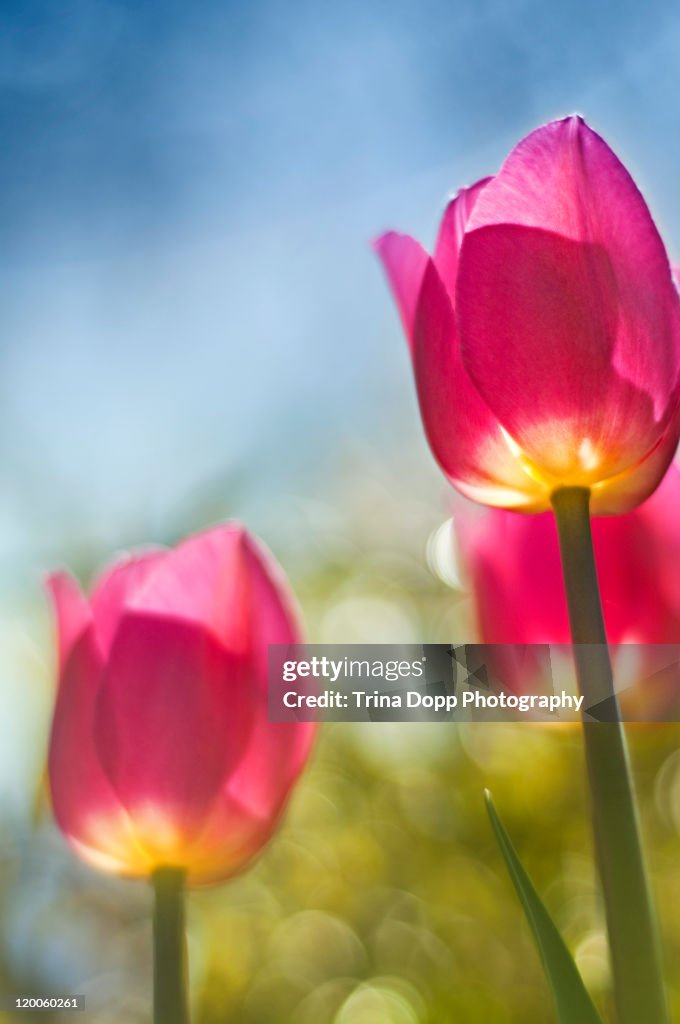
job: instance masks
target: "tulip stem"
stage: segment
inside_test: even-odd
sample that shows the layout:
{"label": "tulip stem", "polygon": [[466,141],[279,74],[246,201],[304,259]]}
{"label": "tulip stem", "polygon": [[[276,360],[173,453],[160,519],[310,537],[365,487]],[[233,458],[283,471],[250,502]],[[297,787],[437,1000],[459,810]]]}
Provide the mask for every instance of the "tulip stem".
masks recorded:
{"label": "tulip stem", "polygon": [[174,868],[159,868],[151,875],[154,895],[153,916],[154,979],[153,1018],[154,1024],[190,1024],[187,1001],[184,907],[184,871]]}
{"label": "tulip stem", "polygon": [[[604,701],[609,710],[606,721],[583,720],[583,731],[588,780],[591,796],[596,854],[604,899],[612,967],[615,1000],[619,1024],[669,1024],[656,920],[645,868],[637,809],[624,730],[619,715],[602,609],[591,534],[588,489],[575,487],[556,490],[552,502],[558,529],[577,676],[585,708]],[[590,650],[584,645],[598,645]]]}

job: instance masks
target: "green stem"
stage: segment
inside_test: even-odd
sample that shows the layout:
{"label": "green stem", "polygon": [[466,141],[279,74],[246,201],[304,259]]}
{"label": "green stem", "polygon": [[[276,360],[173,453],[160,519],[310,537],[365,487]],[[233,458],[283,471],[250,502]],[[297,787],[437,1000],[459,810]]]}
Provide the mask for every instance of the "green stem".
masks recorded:
{"label": "green stem", "polygon": [[[583,721],[583,729],[588,778],[591,795],[596,853],[604,897],[616,1004],[620,1024],[668,1024],[669,1018],[665,995],[656,920],[646,873],[624,729],[619,717],[603,617],[591,535],[588,489],[575,487],[556,490],[552,502],[558,529],[577,675],[585,708],[606,700],[611,712],[607,721]],[[596,645],[592,650],[582,645]]]}
{"label": "green stem", "polygon": [[154,986],[153,1018],[154,1024],[189,1024],[189,1016],[187,1003],[184,910],[184,871],[173,868],[159,868],[152,875],[154,897],[153,912]]}

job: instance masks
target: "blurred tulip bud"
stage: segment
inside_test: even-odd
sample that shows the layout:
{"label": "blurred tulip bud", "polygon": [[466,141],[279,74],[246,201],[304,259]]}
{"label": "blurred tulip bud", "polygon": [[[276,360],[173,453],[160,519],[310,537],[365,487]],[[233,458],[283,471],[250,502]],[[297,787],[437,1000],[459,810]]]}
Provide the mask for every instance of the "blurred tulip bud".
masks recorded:
{"label": "blurred tulip bud", "polygon": [[[680,576],[676,570],[680,562],[680,469],[673,463],[656,492],[635,510],[618,517],[593,518],[592,531],[608,639],[617,658],[626,653],[616,645],[634,645],[637,682],[648,677],[667,662],[673,662],[673,672],[657,677],[651,701],[677,699],[680,672],[676,663],[680,655]],[[560,555],[555,520],[550,512],[528,517],[495,508],[475,516],[471,506],[454,517],[457,538],[472,587],[479,638],[484,644],[570,644],[570,632],[564,587],[560,575]],[[524,671],[508,678],[509,657],[504,665],[505,679],[515,689],[526,688],[530,678],[524,661]],[[675,645],[658,650],[652,645]]]}
{"label": "blurred tulip bud", "polygon": [[296,643],[301,637],[289,587],[274,560],[240,525],[226,524],[191,537],[172,550],[152,550],[125,558],[102,573],[87,601],[70,575],[58,572],[48,580],[58,624],[59,686],[51,731],[49,773],[54,812],[60,828],[76,851],[94,866],[129,876],[147,876],[160,867],[183,868],[189,885],[221,881],[241,869],[269,839],[310,749],[312,724],[268,722],[267,665],[269,643]]}
{"label": "blurred tulip bud", "polygon": [[678,299],[665,249],[639,190],[612,151],[579,117],[572,117],[539,127],[516,146],[497,175],[460,191],[447,207],[432,257],[411,237],[390,231],[376,242],[409,338],[420,408],[431,449],[447,476],[465,495],[483,504],[536,513],[549,508],[553,491],[569,485],[589,488],[593,514],[616,514],[633,508],[654,492],[675,452],[679,436],[680,322]]}

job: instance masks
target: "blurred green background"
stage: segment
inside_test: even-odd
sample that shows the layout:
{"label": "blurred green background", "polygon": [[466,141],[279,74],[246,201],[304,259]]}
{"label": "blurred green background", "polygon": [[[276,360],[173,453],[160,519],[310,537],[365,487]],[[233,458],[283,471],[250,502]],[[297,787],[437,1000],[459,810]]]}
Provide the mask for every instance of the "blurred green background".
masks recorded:
{"label": "blurred green background", "polygon": [[[391,225],[431,241],[447,191],[494,171],[514,143],[536,124],[578,109],[611,143],[641,184],[673,255],[680,239],[679,10],[671,0],[422,0],[350,0],[335,6],[299,0],[210,0],[194,5],[169,0],[10,1],[0,4],[0,278],[0,922],[0,988],[4,993],[84,993],[89,1021],[148,1021],[150,1001],[149,893],[145,886],[98,876],[76,862],[51,823],[40,785],[53,691],[54,643],[40,581],[47,570],[66,563],[86,582],[116,551],[148,542],[168,542],[231,515],[262,536],[292,577],[313,642],[472,642],[471,600],[449,545],[452,498],[422,438],[405,344],[369,239]],[[539,962],[486,820],[482,792],[486,785],[600,1004],[607,1006],[608,984],[601,912],[595,894],[578,732],[523,726],[339,725],[323,730],[280,833],[252,870],[224,888],[192,894],[188,906],[195,1024],[441,1024],[546,1024],[554,1018]],[[680,725],[630,730],[676,1013],[680,1013]]]}

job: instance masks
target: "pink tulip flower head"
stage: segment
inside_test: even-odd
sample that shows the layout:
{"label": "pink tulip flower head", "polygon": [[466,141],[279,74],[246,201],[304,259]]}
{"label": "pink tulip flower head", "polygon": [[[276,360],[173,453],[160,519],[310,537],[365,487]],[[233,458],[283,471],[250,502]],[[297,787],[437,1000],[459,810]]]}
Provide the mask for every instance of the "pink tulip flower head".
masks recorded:
{"label": "pink tulip flower head", "polygon": [[444,472],[461,492],[480,503],[536,513],[549,508],[554,490],[570,485],[589,489],[593,514],[616,514],[635,507],[655,490],[673,456],[679,437],[680,323],[677,294],[665,249],[645,203],[632,178],[605,142],[576,116],[537,128],[514,148],[497,175],[460,191],[447,207],[432,256],[410,237],[390,231],[376,241],[409,341],[421,414],[430,446]]}
{"label": "pink tulip flower head", "polygon": [[300,631],[289,588],[273,558],[239,525],[227,524],[188,538],[175,549],[151,551],[123,559],[103,573],[87,600],[71,576],[59,572],[48,580],[58,624],[59,682],[50,740],[49,773],[54,811],[58,825],[78,854],[95,866],[129,876],[147,876],[161,866],[184,869],[188,885],[221,881],[241,869],[268,841],[309,751],[313,728],[309,723],[272,723],[267,718],[267,671],[268,643],[298,643]]}

